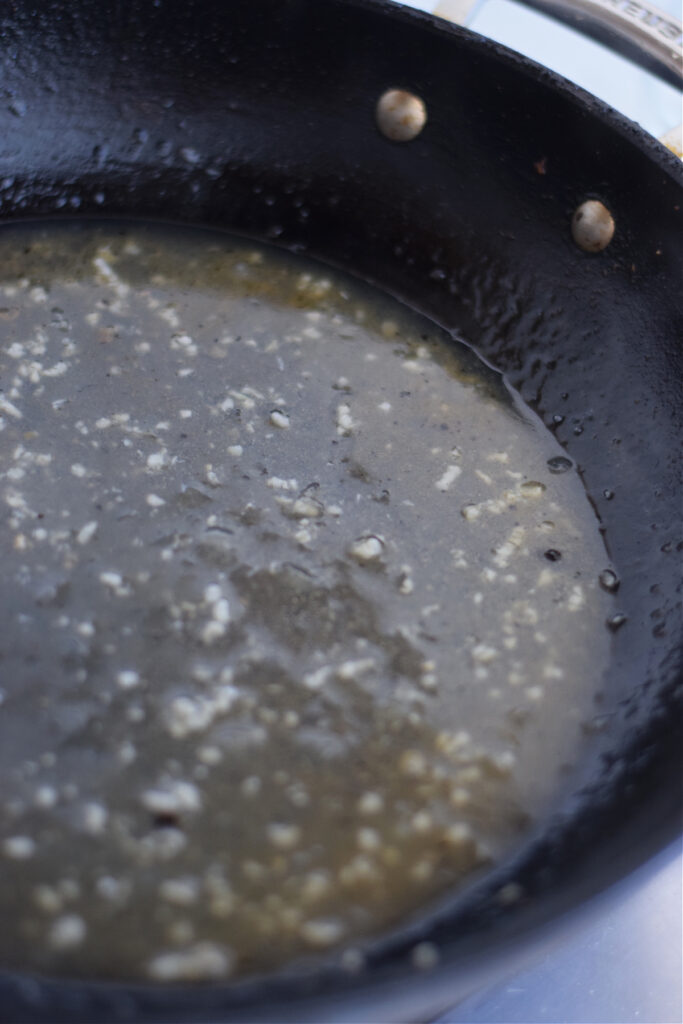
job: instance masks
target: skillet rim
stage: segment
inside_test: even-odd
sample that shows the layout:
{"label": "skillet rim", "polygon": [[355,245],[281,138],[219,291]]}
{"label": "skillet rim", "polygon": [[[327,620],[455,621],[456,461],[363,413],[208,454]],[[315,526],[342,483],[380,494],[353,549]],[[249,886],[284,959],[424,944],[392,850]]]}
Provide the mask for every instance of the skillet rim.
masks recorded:
{"label": "skillet rim", "polygon": [[[285,992],[277,990],[293,979],[298,1007],[315,998],[308,980],[295,971],[291,978],[287,975],[268,975],[276,983],[275,1002],[262,1003],[261,979],[199,988],[171,986],[161,989],[157,986],[40,979],[20,974],[0,975],[0,1001],[7,1007],[7,997],[32,984],[42,985],[46,991],[58,989],[66,1004],[93,996],[99,1009],[99,1000],[125,992],[140,998],[142,1007],[147,997],[163,996],[161,1002],[153,997],[148,1008],[153,1020],[163,1011],[165,1020],[209,1020],[204,1011],[218,1012],[222,1020],[230,1019],[225,1013],[236,1012],[240,1015],[231,1019],[246,1019],[243,1012],[251,1005],[259,1009],[261,1018],[269,1006],[281,1008]],[[468,40],[468,44],[506,62],[535,82],[541,81],[569,98],[590,115],[608,123],[683,189],[683,165],[662,144],[603,102],[565,79],[502,45],[425,13],[385,0],[329,0],[329,7],[343,6],[361,11],[385,12],[387,17],[412,23],[428,30]],[[653,831],[645,844],[640,844],[638,856],[610,866],[604,877],[585,888],[581,898],[582,904],[628,873],[659,849],[680,831],[680,822],[672,820],[658,833]],[[313,977],[326,987],[324,999],[356,986],[356,990],[369,992],[386,981],[381,970],[377,970],[377,979],[352,978],[335,970],[331,976],[314,968]],[[181,993],[186,995],[193,1004],[188,1015],[183,1008],[181,1016],[167,1016],[174,1003],[182,1002]],[[562,905],[541,915],[544,921],[557,922],[567,907]],[[51,1017],[30,1016],[30,1000],[26,1004],[29,1016],[12,1018],[18,1020],[57,1020],[53,1003],[50,1008]],[[519,928],[506,937],[497,939],[496,947],[506,947],[519,940]],[[198,1006],[205,994],[220,999],[211,1010],[211,998],[205,1008]],[[400,959],[390,970],[404,975],[406,967],[404,960]],[[234,993],[238,999],[222,1006],[220,997]],[[526,923],[521,930],[527,934],[539,925],[532,921]],[[487,888],[499,871],[486,874]],[[503,873],[507,875],[511,864],[506,860]],[[476,955],[489,956],[490,950],[480,950]],[[243,991],[247,1002],[240,1002],[239,991]],[[68,1015],[68,1020],[89,1019]],[[97,1016],[101,1020],[121,1018]],[[84,1012],[91,1013],[83,1004]]]}

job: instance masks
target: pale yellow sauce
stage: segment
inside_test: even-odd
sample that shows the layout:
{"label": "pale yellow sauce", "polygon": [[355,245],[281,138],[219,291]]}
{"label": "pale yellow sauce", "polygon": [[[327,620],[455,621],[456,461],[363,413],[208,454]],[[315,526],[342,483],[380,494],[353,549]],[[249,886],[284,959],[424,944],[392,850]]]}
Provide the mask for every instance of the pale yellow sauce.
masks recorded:
{"label": "pale yellow sauce", "polygon": [[607,662],[609,597],[598,584],[606,554],[579,477],[550,435],[516,407],[498,377],[436,327],[350,280],[284,255],[214,234],[151,227],[3,228],[0,236],[0,514],[2,518],[0,767],[1,963],[9,966],[90,977],[205,980],[278,968],[306,955],[335,950],[357,967],[359,946],[468,880],[510,851],[561,794],[583,747],[580,733]]}

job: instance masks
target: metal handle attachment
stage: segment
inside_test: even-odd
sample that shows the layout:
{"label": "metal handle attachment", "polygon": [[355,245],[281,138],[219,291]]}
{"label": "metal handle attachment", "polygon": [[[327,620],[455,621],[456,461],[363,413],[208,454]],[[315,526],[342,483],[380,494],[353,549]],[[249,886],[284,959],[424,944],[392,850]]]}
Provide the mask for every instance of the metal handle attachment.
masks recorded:
{"label": "metal handle attachment", "polygon": [[[645,0],[520,0],[524,5],[537,10],[600,42],[676,87],[683,88],[683,27],[679,20],[662,12]],[[473,4],[473,0],[441,0],[433,13],[462,25]]]}

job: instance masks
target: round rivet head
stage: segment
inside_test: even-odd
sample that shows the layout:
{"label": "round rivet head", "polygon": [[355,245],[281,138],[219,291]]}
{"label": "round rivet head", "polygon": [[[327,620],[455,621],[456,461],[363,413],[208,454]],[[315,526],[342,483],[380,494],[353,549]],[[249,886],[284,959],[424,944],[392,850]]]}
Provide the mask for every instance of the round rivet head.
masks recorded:
{"label": "round rivet head", "polygon": [[398,89],[389,89],[382,94],[377,103],[375,112],[377,125],[381,133],[391,141],[402,142],[410,141],[419,135],[427,122],[427,114],[426,107],[422,99],[409,91]]}
{"label": "round rivet head", "polygon": [[598,200],[587,200],[577,207],[572,220],[572,235],[575,242],[582,250],[589,252],[599,252],[605,249],[611,241],[615,230],[615,223],[611,214],[605,205]]}

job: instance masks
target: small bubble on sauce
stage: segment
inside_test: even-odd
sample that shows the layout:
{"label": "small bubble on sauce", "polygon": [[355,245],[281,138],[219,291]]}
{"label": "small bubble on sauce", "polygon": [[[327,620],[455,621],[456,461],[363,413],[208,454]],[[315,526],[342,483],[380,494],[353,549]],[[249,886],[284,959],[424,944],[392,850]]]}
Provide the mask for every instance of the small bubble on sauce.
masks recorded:
{"label": "small bubble on sauce", "polygon": [[547,465],[551,473],[557,474],[561,474],[566,472],[573,468],[573,462],[567,457],[558,455],[547,460]]}
{"label": "small bubble on sauce", "polygon": [[620,581],[617,575],[613,570],[605,569],[599,575],[599,582],[602,588],[606,591],[612,593],[616,592],[620,586]]}

